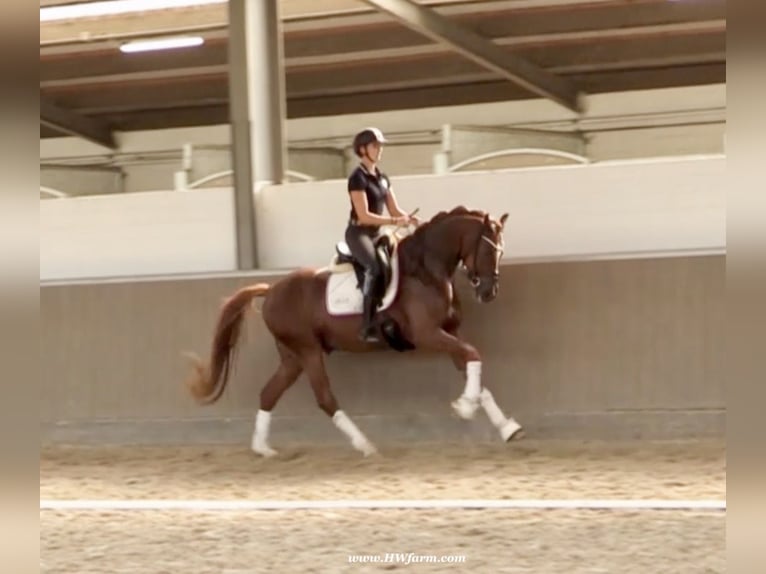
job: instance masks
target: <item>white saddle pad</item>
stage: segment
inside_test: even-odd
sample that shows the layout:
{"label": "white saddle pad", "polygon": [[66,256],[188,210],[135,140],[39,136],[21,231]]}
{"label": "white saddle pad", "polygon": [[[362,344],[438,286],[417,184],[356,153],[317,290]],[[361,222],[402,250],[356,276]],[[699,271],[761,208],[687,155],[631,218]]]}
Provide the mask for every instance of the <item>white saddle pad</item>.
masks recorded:
{"label": "white saddle pad", "polygon": [[[329,314],[335,316],[362,314],[363,310],[363,295],[361,289],[357,287],[357,278],[350,263],[345,271],[340,272],[336,271],[329,276],[326,293],[326,305]],[[391,279],[385,293],[378,311],[386,310],[393,302],[398,291],[399,279],[398,248],[393,254],[391,261]]]}

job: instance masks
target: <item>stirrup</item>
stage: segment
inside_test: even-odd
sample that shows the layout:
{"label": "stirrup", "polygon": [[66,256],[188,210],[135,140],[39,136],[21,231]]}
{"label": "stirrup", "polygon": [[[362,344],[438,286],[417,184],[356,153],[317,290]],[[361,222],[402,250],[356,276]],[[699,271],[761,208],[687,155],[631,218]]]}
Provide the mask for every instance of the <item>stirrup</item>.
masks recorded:
{"label": "stirrup", "polygon": [[381,338],[376,329],[372,326],[367,326],[369,327],[364,327],[359,331],[358,336],[359,340],[366,342],[374,343],[381,342]]}

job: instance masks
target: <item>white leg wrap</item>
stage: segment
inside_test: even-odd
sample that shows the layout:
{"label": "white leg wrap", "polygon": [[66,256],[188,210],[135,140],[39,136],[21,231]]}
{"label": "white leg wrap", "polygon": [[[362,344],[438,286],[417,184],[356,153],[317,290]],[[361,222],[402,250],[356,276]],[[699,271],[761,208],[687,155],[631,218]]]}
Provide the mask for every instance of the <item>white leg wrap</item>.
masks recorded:
{"label": "white leg wrap", "polygon": [[361,451],[366,457],[377,452],[376,448],[372,444],[346,414],[345,412],[339,409],[335,413],[332,418],[334,424],[339,429],[349,438],[352,444],[356,449]]}
{"label": "white leg wrap", "polygon": [[482,406],[491,422],[498,430],[504,441],[511,439],[522,427],[512,418],[506,418],[504,414],[496,403],[493,396],[489,390],[485,388],[481,392],[480,398]]}
{"label": "white leg wrap", "polygon": [[468,398],[474,400],[479,398],[481,387],[481,375],[482,363],[479,361],[469,361],[466,365],[466,386],[463,394]]}
{"label": "white leg wrap", "polygon": [[481,367],[482,365],[480,361],[469,361],[466,365],[466,381],[464,390],[462,394],[457,400],[452,403],[453,408],[462,419],[472,419],[479,405],[479,399],[481,387]]}
{"label": "white leg wrap", "polygon": [[256,416],[255,427],[251,445],[252,450],[258,454],[267,457],[273,456],[278,453],[268,445],[268,438],[271,419],[271,413],[263,410],[259,410]]}

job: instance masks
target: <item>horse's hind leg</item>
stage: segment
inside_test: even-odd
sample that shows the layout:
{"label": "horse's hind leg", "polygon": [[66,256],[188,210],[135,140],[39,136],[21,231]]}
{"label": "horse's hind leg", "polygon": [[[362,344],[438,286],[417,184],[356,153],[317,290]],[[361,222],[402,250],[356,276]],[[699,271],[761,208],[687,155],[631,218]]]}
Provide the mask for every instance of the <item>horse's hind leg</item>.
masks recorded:
{"label": "horse's hind leg", "polygon": [[282,343],[278,343],[277,347],[281,358],[281,362],[276,372],[272,376],[262,390],[260,396],[260,408],[256,416],[255,426],[251,444],[251,448],[255,453],[268,457],[278,453],[268,445],[269,430],[271,419],[271,412],[282,395],[299,377],[303,369],[297,356]]}
{"label": "horse's hind leg", "polygon": [[340,429],[349,439],[354,447],[366,456],[372,455],[378,452],[375,447],[352,421],[344,411],[340,409],[336,399],[331,390],[329,379],[326,372],[323,352],[319,350],[313,350],[304,357],[303,362],[319,407],[331,418],[336,427]]}

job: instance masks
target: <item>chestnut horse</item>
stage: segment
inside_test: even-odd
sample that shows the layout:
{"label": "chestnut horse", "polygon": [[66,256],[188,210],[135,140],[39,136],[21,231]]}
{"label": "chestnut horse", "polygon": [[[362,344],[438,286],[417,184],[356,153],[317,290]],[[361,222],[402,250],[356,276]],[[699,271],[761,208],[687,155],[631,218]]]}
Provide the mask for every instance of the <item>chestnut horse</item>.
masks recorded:
{"label": "chestnut horse", "polygon": [[[399,276],[398,293],[388,308],[377,312],[376,320],[388,325],[402,344],[398,350],[411,349],[443,352],[450,356],[458,370],[465,374],[465,386],[461,396],[451,403],[460,418],[471,419],[480,405],[505,442],[520,434],[521,426],[512,418],[507,418],[497,405],[490,391],[481,385],[481,356],[477,349],[457,335],[461,322],[460,307],[453,288],[453,277],[459,265],[468,273],[477,301],[488,303],[496,298],[499,286],[499,262],[503,252],[503,231],[508,213],[494,221],[488,214],[460,207],[448,212],[441,212],[398,241]],[[377,452],[375,447],[340,407],[331,389],[324,362],[324,355],[334,350],[360,352],[387,348],[387,342],[372,343],[359,340],[357,336],[361,323],[361,315],[335,316],[328,312],[325,299],[330,270],[300,269],[271,284],[260,283],[240,289],[224,303],[217,320],[209,366],[191,355],[195,370],[186,385],[197,401],[205,405],[216,401],[223,393],[246,311],[256,297],[263,297],[262,314],[264,322],[275,340],[281,363],[262,390],[251,446],[256,453],[267,457],[277,453],[268,444],[271,413],[283,393],[305,372],[309,380],[319,406],[348,438],[353,446],[366,456]]]}

